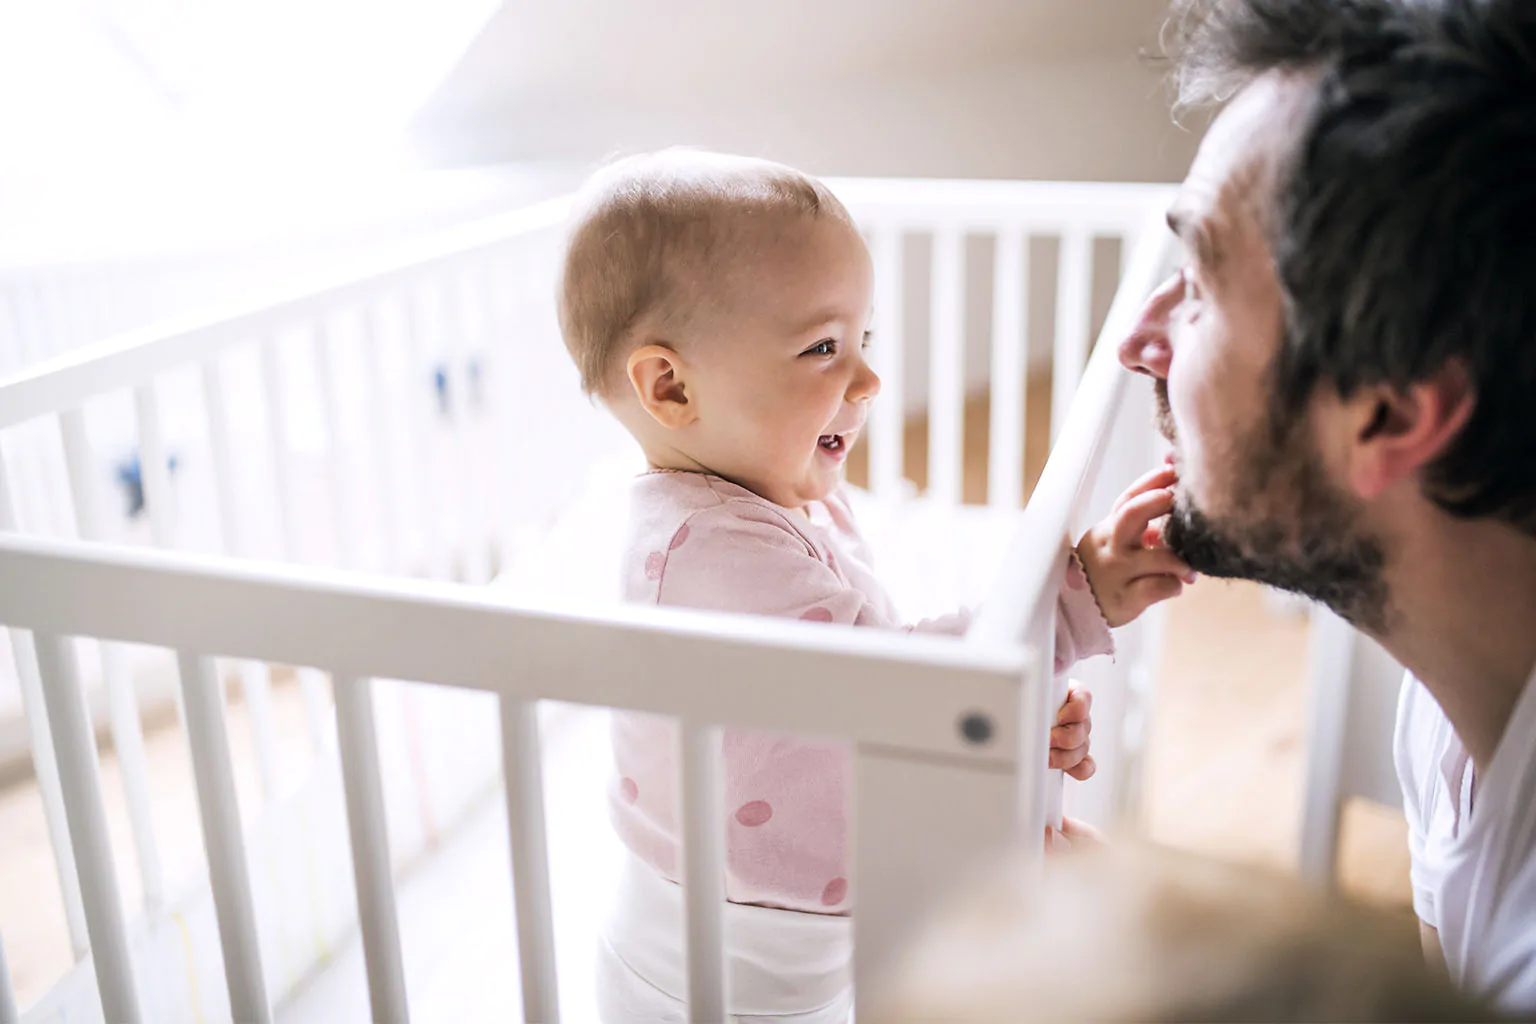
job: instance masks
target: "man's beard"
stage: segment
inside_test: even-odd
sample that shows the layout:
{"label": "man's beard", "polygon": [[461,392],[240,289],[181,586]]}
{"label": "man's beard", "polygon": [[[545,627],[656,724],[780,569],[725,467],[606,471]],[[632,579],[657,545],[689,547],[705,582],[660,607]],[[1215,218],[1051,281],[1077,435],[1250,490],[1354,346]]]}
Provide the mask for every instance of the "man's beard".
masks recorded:
{"label": "man's beard", "polygon": [[[1251,580],[1317,600],[1353,624],[1377,635],[1385,631],[1388,603],[1383,573],[1385,561],[1380,541],[1360,526],[1358,512],[1324,474],[1319,454],[1308,443],[1299,421],[1285,424],[1274,410],[1239,445],[1230,494],[1243,496],[1235,505],[1250,511],[1215,519],[1191,504],[1186,491],[1179,490],[1162,536],[1170,549],[1197,572],[1213,577]],[[1176,437],[1165,381],[1156,381],[1158,427],[1172,442]]]}

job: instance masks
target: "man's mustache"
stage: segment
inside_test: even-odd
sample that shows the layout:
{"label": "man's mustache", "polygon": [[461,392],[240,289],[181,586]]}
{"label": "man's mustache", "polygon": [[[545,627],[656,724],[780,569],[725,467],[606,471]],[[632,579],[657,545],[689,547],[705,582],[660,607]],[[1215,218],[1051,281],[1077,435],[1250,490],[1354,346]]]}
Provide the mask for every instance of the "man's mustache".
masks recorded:
{"label": "man's mustache", "polygon": [[1157,378],[1154,382],[1154,391],[1156,403],[1156,425],[1161,434],[1171,443],[1177,444],[1176,427],[1169,400],[1167,380]]}

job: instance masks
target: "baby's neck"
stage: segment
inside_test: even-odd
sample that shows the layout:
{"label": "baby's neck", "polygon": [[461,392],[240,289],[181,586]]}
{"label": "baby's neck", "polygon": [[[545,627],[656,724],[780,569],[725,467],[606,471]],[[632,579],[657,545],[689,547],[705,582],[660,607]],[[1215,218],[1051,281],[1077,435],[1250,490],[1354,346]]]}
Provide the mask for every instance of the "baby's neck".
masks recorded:
{"label": "baby's neck", "polygon": [[[655,472],[678,472],[697,473],[715,476],[757,494],[752,488],[741,482],[708,467],[683,453],[670,449],[653,451],[642,443],[650,471]],[[810,512],[807,506],[793,507],[779,506],[810,520]]]}

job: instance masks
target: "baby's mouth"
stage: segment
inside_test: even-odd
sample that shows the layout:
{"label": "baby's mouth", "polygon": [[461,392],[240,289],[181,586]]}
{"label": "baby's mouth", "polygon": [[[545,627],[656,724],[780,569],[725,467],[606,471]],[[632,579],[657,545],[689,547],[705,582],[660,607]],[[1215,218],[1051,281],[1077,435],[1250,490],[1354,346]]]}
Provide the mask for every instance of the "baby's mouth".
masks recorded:
{"label": "baby's mouth", "polygon": [[826,451],[836,453],[844,451],[846,447],[845,435],[837,434],[821,435],[818,440],[819,447]]}

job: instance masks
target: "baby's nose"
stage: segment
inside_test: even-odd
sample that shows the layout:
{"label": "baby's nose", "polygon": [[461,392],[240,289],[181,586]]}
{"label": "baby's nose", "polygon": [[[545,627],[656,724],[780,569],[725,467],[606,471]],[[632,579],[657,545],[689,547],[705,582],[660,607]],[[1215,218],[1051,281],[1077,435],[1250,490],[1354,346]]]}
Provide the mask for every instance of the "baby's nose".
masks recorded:
{"label": "baby's nose", "polygon": [[870,401],[880,393],[882,384],[880,377],[866,364],[860,374],[856,376],[849,392],[849,398],[853,401]]}

